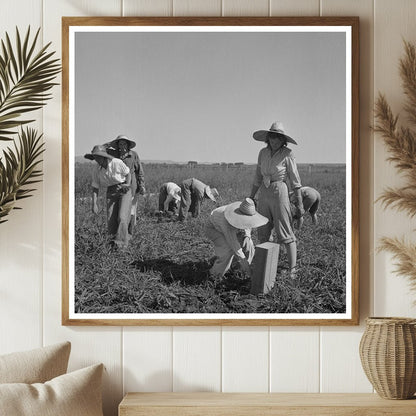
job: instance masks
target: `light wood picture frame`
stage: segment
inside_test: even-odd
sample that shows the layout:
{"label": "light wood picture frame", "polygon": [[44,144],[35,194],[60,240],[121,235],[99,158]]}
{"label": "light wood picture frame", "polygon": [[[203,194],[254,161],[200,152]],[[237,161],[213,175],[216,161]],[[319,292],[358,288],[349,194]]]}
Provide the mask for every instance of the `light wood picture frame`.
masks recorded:
{"label": "light wood picture frame", "polygon": [[[359,18],[354,17],[62,17],[62,24],[62,325],[248,325],[358,325],[359,316]],[[280,178],[267,177],[258,166],[258,153],[267,144],[253,138],[253,132],[274,130],[277,125],[289,139],[290,161],[284,161],[286,171],[297,167],[302,187],[303,204],[306,210],[301,227],[295,230],[297,208],[291,205],[291,240],[271,234],[270,245],[257,246],[250,276],[234,263],[239,253],[233,246],[234,259],[230,270],[223,276],[210,274],[209,270],[215,259],[214,240],[204,231],[214,209],[251,196],[254,177],[261,177],[260,190],[278,182],[274,191],[278,199],[298,192]],[[135,207],[126,244],[119,247],[107,227],[108,199],[100,181],[98,194],[93,192],[100,171],[108,168],[99,166],[92,155],[116,149],[114,140],[123,134],[141,160],[130,177],[137,182],[137,193],[127,186]],[[163,212],[162,184],[174,182],[182,189],[182,203],[194,216],[179,222],[175,214]],[[189,209],[185,195],[197,183],[196,179],[203,183],[204,202],[194,201]],[[217,250],[230,250],[229,235],[224,243],[215,242]],[[296,272],[290,266],[294,240],[296,257]],[[120,160],[116,153],[104,158],[114,164]],[[310,191],[311,187],[321,195],[317,205]],[[254,230],[251,237],[255,245],[259,244],[258,232]],[[257,210],[264,212],[256,196]],[[274,209],[275,199],[267,203]],[[314,216],[312,202],[318,209]]]}

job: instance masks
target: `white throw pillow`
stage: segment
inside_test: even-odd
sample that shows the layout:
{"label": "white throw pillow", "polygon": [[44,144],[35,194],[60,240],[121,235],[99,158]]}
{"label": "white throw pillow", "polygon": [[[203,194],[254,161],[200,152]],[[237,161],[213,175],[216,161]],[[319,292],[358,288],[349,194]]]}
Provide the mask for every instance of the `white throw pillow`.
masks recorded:
{"label": "white throw pillow", "polygon": [[0,356],[0,383],[42,383],[66,373],[67,369],[71,346],[70,342],[64,342],[53,345],[28,351],[17,352]]}
{"label": "white throw pillow", "polygon": [[52,380],[45,383],[26,384],[22,383],[14,383],[0,384],[0,415],[17,416],[103,416],[102,409],[102,380],[103,364],[98,364],[57,377]]}

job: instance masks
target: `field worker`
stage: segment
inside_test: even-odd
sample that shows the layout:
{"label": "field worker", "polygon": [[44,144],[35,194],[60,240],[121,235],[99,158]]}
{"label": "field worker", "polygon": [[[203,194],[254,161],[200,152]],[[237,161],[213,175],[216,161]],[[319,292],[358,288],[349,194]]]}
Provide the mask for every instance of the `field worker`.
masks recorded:
{"label": "field worker", "polygon": [[217,197],[219,196],[218,192],[215,188],[211,188],[207,185],[195,178],[191,178],[183,181],[180,187],[181,189],[181,200],[179,212],[179,220],[185,221],[189,210],[194,218],[199,216],[202,201],[207,198],[215,202]]}
{"label": "field worker", "polygon": [[144,171],[137,152],[130,150],[137,146],[135,142],[124,135],[119,135],[112,141],[103,145],[107,147],[107,152],[111,155],[122,160],[129,168],[132,176],[131,187],[132,203],[129,227],[129,233],[132,234],[137,221],[137,210],[138,196],[145,193]]}
{"label": "field worker", "polygon": [[128,231],[128,225],[130,217],[132,197],[131,192],[131,177],[130,170],[123,161],[108,154],[105,146],[96,145],[89,154],[85,154],[85,158],[96,161],[92,174],[92,210],[94,214],[98,214],[98,193],[100,188],[106,188],[107,208],[107,220],[108,232],[112,239],[111,242],[116,248],[126,248],[130,237]]}
{"label": "field worker", "polygon": [[294,193],[295,205],[295,214],[300,217],[304,214],[301,192],[301,183],[295,159],[292,150],[287,147],[287,142],[297,144],[294,139],[286,134],[282,124],[278,122],[274,122],[269,130],[261,130],[254,132],[253,136],[255,140],[267,143],[267,146],[260,150],[258,157],[258,162],[251,193],[253,199],[258,191],[258,212],[268,218],[269,222],[258,229],[258,237],[261,243],[269,241],[271,232],[274,226],[277,244],[285,244],[287,251],[290,277],[296,278],[297,249],[296,240],[292,227],[292,217],[287,182]]}
{"label": "field worker", "polygon": [[161,187],[159,193],[159,212],[166,213],[170,212],[175,213],[181,199],[181,189],[176,183],[172,182],[165,182]]}
{"label": "field worker", "polygon": [[[312,187],[306,186],[302,186],[300,189],[304,211],[304,213],[309,212],[314,225],[318,224],[317,213],[320,205],[321,197],[320,193],[316,189]],[[302,226],[304,221],[303,216],[299,217],[294,206],[293,212],[293,216],[295,228],[300,229]],[[296,197],[293,192],[290,195],[290,202],[294,205],[296,201]]]}
{"label": "field worker", "polygon": [[[214,247],[216,258],[210,271],[211,277],[222,276],[230,269],[230,267],[235,254],[240,262],[241,269],[246,273],[250,273],[250,264],[254,254],[254,245],[251,239],[251,229],[259,227],[264,225],[268,222],[267,218],[261,215],[256,211],[254,201],[247,197],[243,202],[236,202],[214,209],[211,214],[206,227],[206,236],[214,243]],[[238,234],[240,230],[243,230],[244,236],[243,244],[240,245]],[[245,256],[243,249],[248,253],[248,258]]]}

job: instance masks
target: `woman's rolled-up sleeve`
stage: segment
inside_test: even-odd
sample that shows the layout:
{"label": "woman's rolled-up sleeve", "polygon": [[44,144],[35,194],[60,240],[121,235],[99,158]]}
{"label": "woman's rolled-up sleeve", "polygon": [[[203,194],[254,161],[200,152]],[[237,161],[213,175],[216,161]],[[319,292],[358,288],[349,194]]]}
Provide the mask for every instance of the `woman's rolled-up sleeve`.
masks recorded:
{"label": "woman's rolled-up sleeve", "polygon": [[300,188],[302,186],[300,176],[298,172],[297,166],[293,152],[292,150],[289,155],[286,158],[287,177],[291,188],[294,189]]}

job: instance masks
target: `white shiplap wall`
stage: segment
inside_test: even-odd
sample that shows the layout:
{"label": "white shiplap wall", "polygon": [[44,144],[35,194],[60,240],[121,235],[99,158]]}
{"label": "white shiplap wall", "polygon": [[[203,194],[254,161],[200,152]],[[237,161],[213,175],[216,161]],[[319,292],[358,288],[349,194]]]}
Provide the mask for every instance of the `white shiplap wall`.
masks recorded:
{"label": "white shiplap wall", "polygon": [[[104,391],[105,416],[116,415],[117,405],[125,391],[192,391],[200,390],[234,392],[367,392],[372,390],[362,371],[358,355],[358,344],[364,327],[256,327],[190,327],[116,328],[96,327],[76,328],[60,326],[61,176],[61,92],[57,87],[54,91],[55,97],[39,115],[38,129],[43,129],[46,145],[44,161],[44,182],[33,198],[22,202],[23,210],[14,212],[7,223],[0,225],[0,354],[68,340],[72,341],[71,370],[96,362],[103,362],[107,369]],[[415,312],[405,281],[392,275],[391,259],[384,253],[374,254],[375,240],[382,235],[400,235],[413,228],[405,216],[389,211],[384,212],[372,203],[385,185],[399,183],[394,169],[385,162],[386,152],[380,140],[373,137],[371,130],[374,95],[380,90],[386,93],[395,110],[399,110],[403,98],[397,73],[398,60],[402,52],[402,37],[416,42],[414,26],[416,6],[413,0],[95,0],[0,0],[0,22],[1,36],[6,31],[13,32],[15,27],[41,27],[44,40],[53,42],[53,49],[61,53],[61,16],[192,16],[265,16],[358,15],[361,20],[361,114],[360,165],[361,319],[373,314],[414,316]]]}

